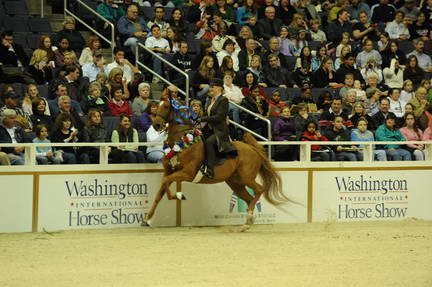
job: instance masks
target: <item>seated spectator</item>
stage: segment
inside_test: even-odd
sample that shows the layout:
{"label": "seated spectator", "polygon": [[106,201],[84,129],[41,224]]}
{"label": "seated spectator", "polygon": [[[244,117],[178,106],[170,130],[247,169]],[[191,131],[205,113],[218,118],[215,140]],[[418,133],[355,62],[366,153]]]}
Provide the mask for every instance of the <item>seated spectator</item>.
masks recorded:
{"label": "seated spectator", "polygon": [[347,0],[337,0],[335,4],[330,10],[327,16],[327,22],[330,23],[337,19],[337,12],[343,9],[347,9],[349,5],[349,1]]}
{"label": "seated spectator", "polygon": [[122,45],[129,47],[133,53],[135,53],[138,42],[144,43],[147,36],[150,31],[144,19],[138,15],[139,10],[137,4],[132,4],[128,6],[126,14],[119,19],[117,23],[117,28],[119,32],[121,40],[124,41]]}
{"label": "seated spectator", "polygon": [[204,57],[193,80],[193,84],[195,91],[196,99],[200,100],[204,105],[206,98],[206,96],[210,88],[209,83],[211,79],[215,77],[216,73],[214,66],[214,59],[210,56],[204,56]]}
{"label": "seated spectator", "polygon": [[234,84],[233,85],[233,80],[234,74],[231,72],[225,72],[224,76],[223,77],[223,88],[224,88],[223,92],[223,96],[225,96],[230,101],[229,106],[229,112],[230,116],[232,113],[232,118],[235,122],[240,124],[241,123],[240,118],[240,109],[232,103],[234,103],[238,105],[241,105],[242,101],[243,101],[244,97],[240,88]]}
{"label": "seated spectator", "polygon": [[[101,47],[101,43],[99,37],[95,35],[91,35],[87,40],[87,47],[82,50],[79,60],[79,65],[83,66],[88,63],[93,63],[94,61],[93,57],[94,57],[95,52],[99,50]],[[104,4],[99,4],[102,5]]]}
{"label": "seated spectator", "polygon": [[219,68],[217,59],[216,54],[213,50],[212,47],[212,41],[202,40],[200,44],[199,54],[195,57],[195,59],[192,64],[192,69],[198,71],[198,69],[202,61],[205,56],[209,56],[213,59],[214,65],[214,69],[216,70]]}
{"label": "seated spectator", "polygon": [[350,40],[350,35],[348,32],[344,32],[343,31],[341,40],[339,44],[336,48],[336,57],[340,57],[342,49],[344,48],[348,48],[349,52],[352,52],[352,48],[350,44],[351,38]]}
{"label": "seated spectator", "polygon": [[285,68],[281,67],[277,56],[272,54],[268,56],[269,66],[265,70],[266,79],[266,83],[268,87],[277,87],[286,88],[289,86],[293,86],[293,82],[290,78],[290,76]]}
{"label": "seated spectator", "polygon": [[[373,132],[368,129],[369,123],[365,118],[361,117],[362,118],[359,118],[355,125],[357,128],[352,130],[351,135],[351,141],[355,142],[356,141],[375,141]],[[373,152],[374,152],[374,159],[378,161],[387,161],[387,156],[385,151],[381,149],[377,149],[375,148]],[[364,146],[360,144],[360,148],[364,148]]]}
{"label": "seated spectator", "polygon": [[374,88],[368,88],[366,91],[366,96],[367,98],[364,104],[365,104],[366,113],[370,116],[374,115],[375,114],[379,111],[379,100],[381,96],[381,92],[378,89]]}
{"label": "seated spectator", "polygon": [[56,84],[54,94],[55,98],[53,100],[49,100],[48,102],[49,104],[49,108],[51,115],[55,117],[60,112],[60,108],[59,99],[62,96],[67,96],[68,98],[69,105],[72,105],[72,109],[76,112],[78,116],[83,116],[84,114],[79,103],[77,101],[71,100],[69,96],[68,95],[68,91],[65,85],[61,83],[60,84]]}
{"label": "seated spectator", "polygon": [[343,81],[344,85],[343,86],[339,91],[339,96],[343,98],[345,98],[348,91],[348,90],[356,88],[354,86],[355,79],[354,81],[354,75],[350,73],[348,73],[344,75],[344,79]]}
{"label": "seated spectator", "polygon": [[252,56],[251,65],[246,69],[246,73],[248,72],[252,72],[256,78],[257,80],[258,85],[262,86],[263,87],[267,87],[267,85],[265,82],[265,74],[262,66],[261,57],[258,55],[254,55]]}
{"label": "seated spectator", "polygon": [[[131,119],[129,115],[124,114],[120,115],[119,124],[118,128],[113,131],[111,138],[111,142],[116,143],[121,143],[125,142],[138,143],[139,139],[137,130],[132,127],[131,123]],[[144,163],[144,154],[138,150],[138,146],[131,146],[125,145],[114,148],[110,154],[113,163]]]}
{"label": "seated spectator", "polygon": [[427,92],[425,88],[421,87],[417,89],[415,93],[415,97],[408,102],[413,106],[414,110],[413,112],[416,117],[416,119],[419,119],[424,112],[428,104],[428,102],[426,98]]}
{"label": "seated spectator", "polygon": [[367,75],[366,84],[366,89],[369,88],[374,88],[378,89],[381,93],[383,95],[387,95],[388,91],[388,87],[387,86],[383,84],[378,82],[379,78],[377,74],[375,73],[370,73]]}
{"label": "seated spectator", "polygon": [[[406,140],[400,131],[396,126],[396,118],[394,115],[390,115],[385,119],[385,123],[379,126],[376,131],[376,141],[404,141]],[[403,149],[400,145],[396,144],[383,145],[387,155],[387,159],[393,161],[407,160],[411,160],[411,156],[410,152],[405,149]]]}
{"label": "seated spectator", "polygon": [[[423,141],[423,133],[421,129],[417,125],[415,117],[413,113],[407,113],[404,117],[404,122],[403,126],[400,130],[401,134],[404,136],[407,141]],[[407,144],[404,148],[410,152],[412,157],[417,161],[423,161],[425,158],[424,150],[425,146],[422,144]]]}
{"label": "seated spectator", "polygon": [[307,25],[302,15],[296,12],[292,17],[291,23],[288,24],[289,34],[291,38],[295,38],[299,33],[300,30],[307,30]]}
{"label": "seated spectator", "polygon": [[343,60],[343,64],[341,64],[339,68],[336,72],[335,74],[335,78],[336,82],[341,83],[345,82],[344,81],[346,73],[347,74],[352,74],[354,78],[354,80],[358,80],[364,83],[363,77],[358,69],[356,69],[354,65],[355,57],[353,53],[348,53]]}
{"label": "seated spectator", "polygon": [[100,82],[95,81],[91,83],[90,84],[88,90],[88,95],[86,95],[80,103],[83,111],[86,115],[91,109],[97,110],[103,113],[103,114],[107,114],[109,113],[108,104],[109,98],[103,95],[102,95]]}
{"label": "seated spectator", "polygon": [[[74,120],[71,114],[63,112],[56,117],[54,129],[50,137],[52,142],[65,143],[73,143],[78,142],[78,134],[79,130],[74,127]],[[71,146],[63,146],[55,149],[62,152],[63,164],[77,164],[77,155],[75,149]]]}
{"label": "seated spectator", "polygon": [[[151,27],[151,32],[152,36],[148,37],[145,42],[145,46],[160,56],[171,52],[168,41],[164,38],[162,38],[161,30],[159,26],[156,24]],[[162,69],[162,61],[152,56],[153,64],[153,69],[158,75],[163,76]],[[160,80],[159,77],[153,76],[153,82],[157,84]]]}
{"label": "seated spectator", "polygon": [[390,67],[392,59],[396,59],[398,60],[400,65],[405,66],[407,62],[407,59],[405,55],[399,48],[399,46],[398,41],[394,40],[391,40],[382,54],[382,63],[381,67],[384,69],[385,68]]}
{"label": "seated spectator", "polygon": [[36,49],[33,53],[32,57],[29,64],[28,71],[31,75],[38,85],[44,85],[48,84],[51,80],[53,75],[52,64],[48,63],[48,59],[46,51],[40,49]]}
{"label": "seated spectator", "polygon": [[[100,143],[107,142],[109,138],[109,135],[103,121],[103,116],[101,111],[92,109],[88,112],[87,121],[84,127],[82,132],[82,136],[83,142],[90,142]],[[99,163],[99,154],[100,152],[98,147],[85,147],[81,152],[81,161],[88,163],[96,164]]]}
{"label": "seated spectator", "polygon": [[123,72],[123,80],[127,83],[132,81],[134,73],[139,73],[139,70],[133,65],[125,58],[125,51],[123,48],[119,47],[115,47],[114,50],[114,57],[113,62],[107,65],[106,66],[105,71],[106,75],[109,75],[111,71],[115,68],[120,68]]}
{"label": "seated spectator", "polygon": [[264,18],[259,20],[257,26],[258,24],[258,33],[259,31],[258,37],[268,41],[272,36],[277,36],[276,34],[279,30],[283,23],[281,19],[275,17],[276,15],[276,11],[274,7],[275,6],[269,6],[265,8],[265,16]]}
{"label": "seated spectator", "polygon": [[328,40],[335,43],[339,42],[339,41],[342,37],[342,33],[347,32],[350,34],[352,33],[352,25],[349,20],[349,16],[348,12],[344,9],[342,9],[337,12],[337,19],[332,22],[328,25],[328,31],[332,31],[333,32],[328,34]]}
{"label": "seated spectator", "polygon": [[15,124],[20,126],[25,132],[31,132],[32,128],[32,124],[31,123],[29,114],[25,113],[23,109],[19,107],[19,95],[18,95],[13,91],[8,91],[2,95],[2,98],[4,105],[0,110],[0,116],[5,112],[3,111],[10,109],[10,110],[14,110],[16,114],[14,121]]}
{"label": "seated spectator", "polygon": [[374,58],[369,58],[365,67],[363,67],[360,71],[364,80],[367,81],[368,81],[368,79],[369,75],[374,74],[376,75],[378,84],[382,82],[383,78],[382,74],[382,70],[378,67],[376,62],[375,62]]}
{"label": "seated spectator", "polygon": [[130,98],[130,94],[126,80],[124,80],[124,74],[122,69],[117,67],[111,70],[108,77],[108,82],[107,86],[110,93],[109,96],[111,99],[111,90],[113,86],[119,86],[123,87],[123,93],[124,99],[128,100]]}
{"label": "seated spectator", "polygon": [[333,70],[333,63],[331,59],[331,58],[326,56],[321,60],[321,64],[318,70],[315,71],[312,76],[312,86],[316,88],[324,88],[330,86],[334,86],[338,83],[335,82],[335,78]]}
{"label": "seated spectator", "polygon": [[157,114],[158,104],[157,102],[153,101],[151,101],[147,106],[145,112],[143,112],[139,118],[139,120],[137,128],[138,132],[147,132],[147,131],[152,124]]}
{"label": "seated spectator", "polygon": [[[163,158],[165,154],[163,150],[163,145],[156,145],[154,146],[148,146],[146,152],[146,154],[147,160],[153,163],[161,163]],[[146,133],[146,136],[147,142],[163,142],[167,140],[167,134],[166,130],[164,130],[160,132],[155,130],[153,126],[151,124]]]}
{"label": "seated spectator", "polygon": [[385,30],[389,35],[391,40],[400,40],[402,41],[407,40],[410,38],[410,34],[407,26],[404,22],[405,14],[401,11],[396,11],[394,21],[387,23]]}
{"label": "seated spectator", "polygon": [[41,98],[35,98],[32,102],[32,113],[30,117],[30,120],[34,128],[38,125],[42,125],[46,127],[47,127],[49,132],[53,130],[54,124],[53,120],[51,116],[45,113],[48,106],[45,101]]}
{"label": "seated spectator", "polygon": [[202,16],[200,21],[196,22],[194,33],[194,35],[195,39],[199,39],[212,42],[211,41],[219,34],[219,26],[214,21],[206,17],[211,17],[205,13]]}
{"label": "seated spectator", "polygon": [[404,81],[408,80],[412,80],[413,86],[417,87],[425,77],[425,72],[419,65],[417,60],[417,56],[412,55],[408,57],[407,61],[407,65],[405,69],[404,70],[403,75]]}
{"label": "seated spectator", "polygon": [[[274,123],[272,129],[272,135],[274,141],[295,141],[297,137],[296,134],[295,122],[294,117],[291,116],[290,106],[283,107],[280,115]],[[275,146],[275,159],[279,161],[292,161],[299,160],[299,147],[292,145],[284,145],[280,146]]]}
{"label": "seated spectator", "polygon": [[132,107],[133,114],[136,116],[141,116],[142,113],[146,110],[148,105],[151,101],[150,96],[150,85],[147,83],[140,83],[138,89],[139,93],[139,97],[136,97],[133,102]]}
{"label": "seated spectator", "polygon": [[239,71],[239,63],[238,54],[239,50],[235,50],[234,42],[229,39],[224,42],[222,50],[217,53],[216,55],[218,60],[218,64],[222,66],[222,61],[226,56],[230,56],[233,62],[233,68],[235,72]]}
{"label": "seated spectator", "polygon": [[423,133],[423,135],[422,140],[425,141],[432,141],[432,121],[431,121],[426,128]]}
{"label": "seated spectator", "polygon": [[236,40],[237,39],[233,36],[227,35],[227,26],[225,22],[223,22],[218,25],[218,29],[219,33],[213,38],[212,43],[212,48],[215,53],[220,52],[223,48],[225,41],[229,39],[234,42],[234,48],[240,50],[240,47]]}
{"label": "seated spectator", "polygon": [[157,25],[160,29],[160,31],[161,37],[165,37],[167,33],[167,30],[170,26],[170,24],[164,20],[165,18],[165,9],[162,7],[158,6],[154,8],[154,17],[152,20],[147,23],[147,27],[150,29],[155,25]]}
{"label": "seated spectator", "polygon": [[307,88],[311,87],[311,81],[312,73],[309,65],[305,63],[304,66],[295,69],[295,70],[292,74],[293,88],[297,88],[301,87],[303,88]]}
{"label": "seated spectator", "polygon": [[62,30],[56,33],[55,37],[60,43],[60,40],[65,38],[68,40],[70,48],[74,51],[76,52],[80,52],[84,49],[85,45],[85,41],[80,32],[75,30],[76,26],[75,25],[75,20],[74,18],[70,16],[66,16],[64,21],[63,24],[64,25]]}
{"label": "seated spectator", "polygon": [[343,100],[343,111],[349,115],[352,113],[354,104],[356,103],[356,90],[354,89],[350,89],[349,91],[348,89],[347,95]]}
{"label": "seated spectator", "polygon": [[87,63],[82,66],[83,77],[87,77],[89,81],[90,82],[91,82],[95,81],[98,74],[105,71],[105,61],[102,55],[102,51],[100,50],[96,50],[92,58],[94,60],[90,63]]}
{"label": "seated spectator", "polygon": [[57,68],[60,68],[69,65],[74,65],[78,66],[78,64],[75,52],[70,48],[69,44],[69,40],[65,37],[60,39],[59,40],[59,44],[58,49],[54,51],[55,57],[55,64]]}
{"label": "seated spectator", "polygon": [[[257,84],[250,89],[250,93],[245,98],[242,105],[250,111],[256,114],[260,115],[264,117],[268,114],[268,105],[265,98],[262,98],[260,94],[260,88]],[[251,130],[267,138],[267,124],[266,122],[251,114],[250,113],[242,112],[240,117],[244,120],[244,125],[248,127]]]}
{"label": "seated spectator", "polygon": [[184,17],[183,10],[180,8],[174,8],[171,13],[170,19],[168,21],[170,27],[176,29],[177,32],[179,36],[183,38],[183,39],[186,38],[187,29],[187,25],[185,20]]}
{"label": "seated spectator", "polygon": [[36,49],[41,49],[46,51],[47,52],[48,62],[56,64],[55,63],[56,58],[55,57],[55,52],[57,49],[57,47],[52,45],[52,40],[50,36],[45,34],[40,36],[39,41],[38,48]]}
{"label": "seated spectator", "polygon": [[354,80],[354,88],[356,91],[356,100],[359,101],[363,102],[366,101],[366,93],[363,89],[360,81],[356,80],[355,82]]}
{"label": "seated spectator", "polygon": [[388,4],[389,0],[379,0],[379,3],[372,6],[371,9],[371,19],[372,23],[386,23],[390,22],[394,20],[396,11],[395,7],[391,4]]}
{"label": "seated spectator", "polygon": [[317,108],[319,113],[323,113],[326,110],[330,109],[333,95],[332,95],[330,91],[326,90],[324,90],[319,96],[317,102]]}
{"label": "seated spectator", "polygon": [[164,38],[168,41],[170,50],[173,53],[175,53],[179,51],[179,44],[183,39],[177,32],[175,28],[170,27],[167,29],[167,33],[165,37]]}
{"label": "seated spectator", "polygon": [[405,80],[403,83],[403,88],[401,92],[401,96],[400,97],[402,101],[407,102],[414,98],[415,95],[413,91],[413,82],[410,80]]}
{"label": "seated spectator", "polygon": [[311,19],[309,23],[309,33],[312,41],[327,42],[327,37],[325,33],[323,31],[319,29],[320,27],[320,20],[318,19]]}
{"label": "seated spectator", "polygon": [[[341,115],[335,115],[332,126],[327,129],[324,134],[326,138],[330,141],[350,141],[351,137],[349,132],[347,128],[343,125],[344,119]],[[332,148],[335,154],[336,161],[363,161],[363,153],[359,152],[357,147],[353,145],[353,146],[349,147],[345,147],[341,145],[333,145]]]}
{"label": "seated spectator", "polygon": [[277,38],[279,42],[280,52],[281,53],[285,56],[293,56],[294,52],[294,45],[290,38],[289,37],[289,30],[287,26],[284,25],[280,27],[279,33],[279,37]]}
{"label": "seated spectator", "polygon": [[390,67],[385,68],[383,71],[384,78],[385,82],[385,84],[391,88],[396,88],[401,89],[403,86],[403,79],[404,67],[400,66],[399,60],[397,59],[393,59],[392,58]]}
{"label": "seated spectator", "polygon": [[329,110],[325,110],[320,116],[319,122],[319,126],[322,128],[331,126],[336,116],[341,116],[345,122],[346,121],[348,120],[348,114],[342,110],[342,99],[338,97],[336,97],[332,99],[331,106]]}
{"label": "seated spectator", "polygon": [[[311,62],[311,66],[312,72],[314,72],[318,70],[322,64],[322,62],[327,56],[328,51],[326,46],[324,45],[322,45],[318,47],[314,56],[312,56]],[[332,71],[333,69],[333,64],[332,66]]]}
{"label": "seated spectator", "polygon": [[356,63],[357,65],[360,69],[366,67],[370,59],[372,58],[379,67],[382,63],[382,59],[380,53],[374,49],[373,45],[373,41],[368,39],[364,41],[363,46],[363,51],[358,54],[356,58]]}
{"label": "seated spectator", "polygon": [[[36,159],[37,163],[41,165],[52,164],[58,164],[62,163],[63,159],[61,152],[54,152],[51,146],[38,146],[34,149],[36,149]],[[36,136],[33,140],[33,143],[52,143],[48,138],[48,128],[44,125],[36,125],[35,132]]]}
{"label": "seated spectator", "polygon": [[390,107],[390,103],[389,99],[385,97],[381,97],[379,100],[379,111],[376,113],[372,115],[372,117],[377,127],[381,125],[385,124],[387,118],[392,117],[396,119],[397,119],[396,115],[393,113],[389,111]]}
{"label": "seated spectator", "polygon": [[252,0],[247,0],[243,2],[243,6],[237,8],[236,13],[236,22],[240,24],[241,25],[245,25],[250,16],[253,15],[257,18],[257,11],[255,6],[255,2]]}
{"label": "seated spectator", "polygon": [[425,41],[429,40],[429,32],[431,29],[429,21],[429,19],[426,19],[426,16],[424,12],[420,12],[418,15],[417,20],[414,21],[414,23],[408,25],[408,29],[410,34],[410,40],[412,40],[421,39]]}
{"label": "seated spectator", "polygon": [[[379,39],[379,32],[378,25],[376,24],[370,23],[370,15],[368,15],[369,9],[369,7],[367,7],[367,11],[363,10],[358,13],[358,18],[359,22],[355,23],[352,30],[353,30],[352,33],[354,40],[359,41],[361,44],[365,38],[366,38],[370,39],[374,41],[378,41]],[[367,4],[363,3],[365,6],[367,6]],[[353,17],[352,13],[350,16]],[[357,1],[359,0],[355,0],[353,1]]]}
{"label": "seated spectator", "polygon": [[300,95],[294,98],[292,102],[293,105],[298,105],[301,103],[306,104],[310,113],[314,111],[310,111],[310,106],[315,106],[315,110],[316,112],[316,107],[315,103],[312,98],[312,92],[310,88],[301,88],[300,93]]}
{"label": "seated spectator", "polygon": [[287,106],[287,104],[286,102],[281,100],[281,92],[277,89],[276,89],[272,91],[272,93],[271,98],[267,101],[269,106],[269,111],[268,116],[271,117],[276,117],[280,116],[280,114],[283,108]]}
{"label": "seated spectator", "polygon": [[432,103],[432,92],[431,81],[429,79],[425,79],[421,81],[420,87],[421,87],[425,88],[427,92],[427,98],[428,102]]}
{"label": "seated spectator", "polygon": [[[0,143],[11,143],[16,144],[24,142],[24,131],[15,123],[17,115],[16,111],[11,109],[4,109],[0,116]],[[24,147],[18,145],[14,147],[1,147],[2,152],[7,154],[10,164],[15,165],[24,165]],[[3,159],[3,163],[7,160]]]}
{"label": "seated spectator", "polygon": [[96,11],[99,14],[104,18],[108,20],[112,23],[115,24],[121,17],[125,15],[125,12],[122,7],[121,7],[115,3],[113,3],[113,0],[103,0],[102,3],[101,3],[97,6]]}
{"label": "seated spectator", "polygon": [[373,131],[377,128],[372,117],[368,115],[363,103],[359,102],[356,102],[353,106],[352,111],[349,117],[349,119],[352,123],[353,127],[357,127],[360,120],[363,119],[368,122],[367,123],[367,129]]}
{"label": "seated spectator", "polygon": [[309,46],[307,36],[307,30],[303,29],[302,28],[292,40],[293,44],[293,55],[296,56],[301,56],[304,48]]}
{"label": "seated spectator", "polygon": [[113,86],[110,93],[111,97],[111,98],[108,102],[108,108],[112,116],[120,116],[121,114],[125,114],[129,116],[132,116],[132,110],[127,100],[124,99],[123,92],[123,88],[120,86]]}
{"label": "seated spectator", "polygon": [[[303,133],[301,137],[301,141],[328,141],[328,139],[324,136],[320,132],[317,128],[317,124],[313,121],[308,121],[305,126]],[[311,161],[334,161],[335,157],[334,152],[329,148],[324,146],[318,145],[311,145]]]}
{"label": "seated spectator", "polygon": [[390,105],[389,111],[395,114],[398,119],[400,119],[404,116],[405,112],[405,108],[406,102],[402,101],[400,98],[400,90],[398,89],[390,89],[389,92],[389,97],[388,97]]}
{"label": "seated spectator", "polygon": [[278,57],[281,67],[285,68],[289,67],[288,66],[285,56],[281,53],[281,46],[277,37],[271,37],[269,41],[269,49],[264,53],[262,58],[263,60],[263,66],[265,67],[269,67],[270,65],[268,58],[270,55],[274,55]]}
{"label": "seated spectator", "polygon": [[215,2],[214,9],[220,13],[222,17],[222,19],[231,23],[235,22],[235,12],[231,6],[226,4],[228,3],[224,0],[219,0]]}
{"label": "seated spectator", "polygon": [[419,15],[420,11],[416,6],[417,5],[415,0],[405,0],[403,6],[398,10],[403,13],[404,13],[404,20],[408,23],[412,23],[416,20]]}
{"label": "seated spectator", "polygon": [[[171,61],[171,63],[183,71],[187,73],[191,71],[192,71],[192,59],[188,53],[189,44],[185,41],[181,41],[179,44],[179,51],[175,53]],[[186,80],[184,75],[173,69],[171,69],[170,72],[170,78],[171,82],[183,90],[185,89],[185,82]]]}
{"label": "seated spectator", "polygon": [[[351,52],[349,47],[343,47],[341,51],[341,53],[340,57],[337,57],[334,63],[334,70],[337,71],[340,67],[342,63],[343,65],[344,60],[343,60],[348,53],[352,53]],[[354,62],[354,66],[355,68],[355,64]]]}
{"label": "seated spectator", "polygon": [[0,166],[5,165],[9,165],[11,164],[9,158],[7,154],[3,152],[1,152],[1,147],[0,149]]}
{"label": "seated spectator", "polygon": [[407,53],[408,62],[408,66],[410,63],[409,58],[410,60],[411,56],[415,56],[419,67],[423,70],[427,72],[432,72],[432,62],[430,56],[424,53],[424,41],[420,39],[416,41],[415,46],[415,50],[408,54]]}
{"label": "seated spectator", "polygon": [[28,84],[26,88],[22,104],[22,109],[26,114],[30,115],[34,114],[33,113],[32,101],[38,99],[42,100],[45,104],[45,110],[44,114],[50,116],[51,114],[49,109],[48,102],[45,98],[41,97],[39,93],[38,86],[35,84]]}
{"label": "seated spectator", "polygon": [[199,118],[204,115],[203,107],[201,102],[197,100],[192,100],[190,104],[190,106],[192,110],[198,117]]}

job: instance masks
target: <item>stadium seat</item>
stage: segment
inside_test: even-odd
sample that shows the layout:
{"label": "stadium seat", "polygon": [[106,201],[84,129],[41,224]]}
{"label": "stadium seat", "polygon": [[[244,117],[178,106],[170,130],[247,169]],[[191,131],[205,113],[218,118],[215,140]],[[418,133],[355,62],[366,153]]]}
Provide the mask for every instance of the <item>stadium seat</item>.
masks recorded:
{"label": "stadium seat", "polygon": [[15,33],[13,37],[14,39],[14,43],[16,43],[20,45],[24,48],[26,48],[28,47],[27,42],[27,38],[26,40],[27,35],[22,33]]}
{"label": "stadium seat", "polygon": [[404,54],[408,54],[412,52],[414,50],[414,46],[413,41],[399,41],[398,44],[399,44],[399,48]]}
{"label": "stadium seat", "polygon": [[6,16],[4,20],[4,29],[7,30],[11,30],[15,32],[29,32],[28,21],[28,17],[21,16],[17,16],[11,17],[13,16]]}
{"label": "stadium seat", "polygon": [[29,28],[31,32],[38,32],[51,33],[52,31],[52,29],[49,20],[45,18],[29,18],[29,23],[28,21]]}
{"label": "stadium seat", "polygon": [[42,97],[48,100],[49,100],[49,96],[48,87],[45,85],[38,85],[38,88],[40,97]]}
{"label": "stadium seat", "polygon": [[287,67],[285,67],[289,70],[287,71],[294,71],[295,66],[297,59],[297,57],[295,56],[285,56],[285,57],[287,63]]}
{"label": "stadium seat", "polygon": [[281,99],[285,101],[292,102],[292,100],[296,97],[300,96],[300,88],[287,88],[285,93],[282,93],[282,95]]}
{"label": "stadium seat", "polygon": [[4,5],[6,12],[6,14],[11,15],[29,15],[29,11],[27,5],[25,1],[6,1]]}
{"label": "stadium seat", "polygon": [[27,34],[27,47],[32,48],[30,49],[35,49],[37,48],[39,44],[39,40],[41,35],[39,34]]}

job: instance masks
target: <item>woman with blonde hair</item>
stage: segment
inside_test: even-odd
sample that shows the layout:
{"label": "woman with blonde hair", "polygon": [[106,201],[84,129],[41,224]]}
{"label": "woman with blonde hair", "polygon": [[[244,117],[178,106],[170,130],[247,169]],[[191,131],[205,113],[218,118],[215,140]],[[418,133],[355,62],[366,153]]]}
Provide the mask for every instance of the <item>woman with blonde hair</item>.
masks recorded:
{"label": "woman with blonde hair", "polygon": [[94,35],[91,35],[87,40],[87,47],[83,49],[79,59],[79,64],[82,65],[93,62],[93,55],[96,50],[100,49],[101,45],[101,42],[98,36]]}
{"label": "woman with blonde hair", "polygon": [[47,53],[48,61],[51,62],[51,60],[54,64],[55,58],[55,52],[57,49],[57,47],[52,45],[52,40],[50,36],[45,34],[43,35],[41,35],[39,39],[38,49],[41,49],[46,51]]}
{"label": "woman with blonde hair", "polygon": [[108,82],[107,86],[109,90],[111,96],[111,90],[113,86],[121,86],[123,89],[123,96],[125,100],[129,99],[130,95],[127,85],[126,81],[123,80],[123,70],[120,68],[116,67],[111,70],[108,76]]}
{"label": "woman with blonde hair", "polygon": [[29,64],[28,71],[32,76],[38,85],[44,85],[49,83],[52,79],[53,71],[52,73],[52,68],[49,64],[48,61],[47,52],[44,50],[40,49],[36,49],[33,53]]}
{"label": "woman with blonde hair", "polygon": [[204,96],[206,95],[209,90],[209,84],[211,79],[215,77],[216,73],[215,69],[214,68],[214,62],[213,57],[209,56],[204,56],[199,66],[198,71],[195,75],[193,83],[196,93],[196,98],[201,100],[201,99],[205,100]]}
{"label": "woman with blonde hair", "polygon": [[295,13],[289,26],[288,25],[289,35],[292,37],[296,37],[298,34],[300,30],[308,30],[308,28],[303,16],[301,14]]}
{"label": "woman with blonde hair", "polygon": [[249,71],[253,73],[256,77],[258,85],[262,87],[267,87],[267,85],[265,82],[265,77],[262,65],[262,63],[260,55],[254,54],[256,55],[253,55],[251,60],[251,64],[248,68],[247,66],[247,71]]}

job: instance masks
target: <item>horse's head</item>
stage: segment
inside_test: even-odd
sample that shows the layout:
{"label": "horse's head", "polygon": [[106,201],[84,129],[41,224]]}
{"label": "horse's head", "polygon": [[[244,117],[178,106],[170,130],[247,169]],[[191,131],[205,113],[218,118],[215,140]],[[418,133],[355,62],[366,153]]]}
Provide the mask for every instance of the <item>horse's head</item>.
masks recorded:
{"label": "horse's head", "polygon": [[173,117],[172,113],[171,104],[169,100],[167,99],[162,99],[158,105],[156,117],[154,119],[152,124],[155,130],[157,131],[161,131],[165,129],[166,123],[167,123],[171,122]]}

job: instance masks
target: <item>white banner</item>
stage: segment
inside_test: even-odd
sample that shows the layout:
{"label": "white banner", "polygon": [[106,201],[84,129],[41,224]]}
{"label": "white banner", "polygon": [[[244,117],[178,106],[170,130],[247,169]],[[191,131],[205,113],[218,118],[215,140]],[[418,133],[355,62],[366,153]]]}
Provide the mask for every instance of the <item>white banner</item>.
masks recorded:
{"label": "white banner", "polygon": [[1,205],[0,212],[0,233],[7,232],[32,232],[32,216],[33,194],[33,175],[0,175],[0,201]]}
{"label": "white banner", "polygon": [[[152,203],[155,193],[159,190],[161,174],[157,173],[134,173],[102,174],[62,175],[40,175],[40,181],[38,230],[55,230],[89,228],[106,228],[139,226]],[[175,201],[168,202],[165,197],[158,206],[157,215],[151,223],[155,226],[175,226]]]}
{"label": "white banner", "polygon": [[[207,185],[188,183],[184,183],[182,190],[188,200],[182,201],[182,226],[189,226],[227,225],[240,224],[244,224],[246,219],[247,207],[246,203],[242,200],[233,195],[232,191],[226,183]],[[257,204],[254,212],[256,224],[291,223],[307,222],[307,172],[299,171],[280,172],[282,179],[283,191],[289,198],[303,204],[287,204],[282,206],[286,212],[274,207],[265,200],[263,196]],[[254,191],[248,190],[250,193]]]}
{"label": "white banner", "polygon": [[432,175],[432,171],[428,170],[402,171],[404,170],[386,171],[381,171],[318,171],[313,173],[313,221],[325,221],[329,220],[344,221],[383,220],[399,220],[410,217],[428,220],[432,220],[432,193],[428,184]]}

